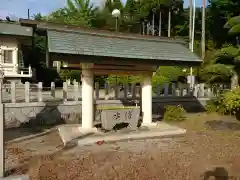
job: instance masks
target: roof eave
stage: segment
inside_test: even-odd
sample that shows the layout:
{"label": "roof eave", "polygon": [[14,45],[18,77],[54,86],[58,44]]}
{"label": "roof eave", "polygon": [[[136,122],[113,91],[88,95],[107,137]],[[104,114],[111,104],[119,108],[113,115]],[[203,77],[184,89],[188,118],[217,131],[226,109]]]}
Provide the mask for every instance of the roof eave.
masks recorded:
{"label": "roof eave", "polygon": [[15,36],[19,36],[32,37],[33,35],[33,29],[30,27],[26,27],[22,26],[19,24],[14,23],[0,22],[0,34],[2,35]]}
{"label": "roof eave", "polygon": [[87,55],[71,54],[60,53],[56,52],[51,52],[50,50],[50,54],[53,58],[56,55],[61,57],[64,62],[64,60],[68,61],[70,55],[71,58],[70,59],[74,61],[83,62],[100,63],[106,61],[116,62],[114,63],[117,64],[126,64],[126,65],[130,63],[130,64],[134,62],[140,64],[147,64],[157,66],[173,66],[192,67],[197,67],[201,65],[202,64],[202,60],[198,59],[191,61],[178,60],[156,59],[146,59],[130,58],[126,58],[102,56]]}

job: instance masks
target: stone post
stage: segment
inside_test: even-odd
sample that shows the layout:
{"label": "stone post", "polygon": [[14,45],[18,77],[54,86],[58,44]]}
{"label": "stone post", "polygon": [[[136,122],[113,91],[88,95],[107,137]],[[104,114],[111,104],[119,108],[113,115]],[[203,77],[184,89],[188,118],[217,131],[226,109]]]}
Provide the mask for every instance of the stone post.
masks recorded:
{"label": "stone post", "polygon": [[164,83],[164,96],[168,96],[169,92],[167,91],[169,91],[167,82],[165,85]]}
{"label": "stone post", "polygon": [[131,87],[132,98],[135,99],[136,97],[136,84],[132,84]]}
{"label": "stone post", "polygon": [[184,88],[182,92],[182,96],[187,96],[187,92],[188,93],[186,88]]}
{"label": "stone post", "polygon": [[194,88],[193,97],[194,95],[197,99],[198,98],[198,94],[199,88],[198,84],[196,84],[195,83]]}
{"label": "stone post", "polygon": [[124,84],[124,90],[123,88],[124,92],[124,100],[127,100],[128,96],[128,84],[126,84],[128,83]]}
{"label": "stone post", "polygon": [[28,103],[30,102],[30,83],[29,82],[25,82],[25,102]]}
{"label": "stone post", "polygon": [[189,96],[193,96],[193,92],[190,87],[190,84],[185,85],[187,86],[187,95]]}
{"label": "stone post", "polygon": [[75,79],[74,84],[74,100],[77,101],[78,101],[79,97],[79,88],[78,83]]}
{"label": "stone post", "polygon": [[176,84],[174,83],[172,83],[172,96],[176,96]]}
{"label": "stone post", "polygon": [[105,96],[108,96],[109,94],[109,87],[108,83],[105,83]]}
{"label": "stone post", "polygon": [[184,88],[182,83],[179,83],[178,85],[180,92],[179,96],[183,96],[183,90]]}
{"label": "stone post", "polygon": [[205,96],[205,91],[204,86],[205,86],[202,82],[199,86],[200,91],[200,95],[198,96],[203,97]]}
{"label": "stone post", "polygon": [[5,171],[5,150],[4,133],[4,127],[5,123],[4,116],[4,112],[3,95],[2,91],[3,87],[3,83],[4,75],[3,71],[0,71],[0,176],[1,178],[4,177]]}
{"label": "stone post", "polygon": [[51,82],[51,95],[54,99],[55,97],[55,83],[53,82]]}
{"label": "stone post", "polygon": [[212,92],[211,88],[208,88],[207,91],[207,96],[208,98],[212,98]]}
{"label": "stone post", "polygon": [[64,82],[63,85],[63,101],[66,102],[67,100],[67,89],[68,87],[67,82]]}
{"label": "stone post", "polygon": [[160,97],[161,95],[161,87],[162,86],[158,85],[156,87],[156,97]]}
{"label": "stone post", "polygon": [[68,86],[71,85],[71,80],[69,79],[67,79],[66,82]]}
{"label": "stone post", "polygon": [[43,86],[42,82],[39,82],[38,85],[38,102],[42,102],[43,101],[42,94],[42,90]]}
{"label": "stone post", "polygon": [[173,96],[181,96],[181,92],[179,88],[178,87],[175,91],[175,95]]}
{"label": "stone post", "polygon": [[95,97],[97,101],[99,98],[99,83],[97,81],[95,84]]}
{"label": "stone post", "polygon": [[119,86],[120,85],[116,84],[114,86],[114,95],[115,99],[118,99],[119,93]]}
{"label": "stone post", "polygon": [[12,103],[16,103],[16,83],[17,82],[13,81],[11,83],[11,101]]}

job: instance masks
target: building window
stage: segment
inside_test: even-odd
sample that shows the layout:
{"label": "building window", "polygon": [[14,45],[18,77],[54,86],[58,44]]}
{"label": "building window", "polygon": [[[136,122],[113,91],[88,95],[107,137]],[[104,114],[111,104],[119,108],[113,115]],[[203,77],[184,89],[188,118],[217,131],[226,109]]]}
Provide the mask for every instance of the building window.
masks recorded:
{"label": "building window", "polygon": [[13,50],[3,50],[3,63],[13,63]]}

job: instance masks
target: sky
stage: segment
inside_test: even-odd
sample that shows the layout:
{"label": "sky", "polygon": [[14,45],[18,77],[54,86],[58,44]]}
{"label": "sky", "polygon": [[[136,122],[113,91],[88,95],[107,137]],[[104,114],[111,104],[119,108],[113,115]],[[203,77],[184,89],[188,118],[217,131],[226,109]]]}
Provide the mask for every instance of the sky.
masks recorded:
{"label": "sky", "polygon": [[[42,13],[40,14],[46,15],[56,10],[65,6],[66,0],[0,0],[0,19],[5,19],[6,16],[18,18],[27,18],[28,13],[28,9],[30,9],[30,14],[31,16],[37,13]],[[96,5],[100,5],[102,0],[92,0],[92,2]],[[201,0],[196,0],[196,6],[202,5],[201,4]],[[184,6],[187,6],[188,0],[184,0]],[[126,0],[122,0],[124,4]]]}

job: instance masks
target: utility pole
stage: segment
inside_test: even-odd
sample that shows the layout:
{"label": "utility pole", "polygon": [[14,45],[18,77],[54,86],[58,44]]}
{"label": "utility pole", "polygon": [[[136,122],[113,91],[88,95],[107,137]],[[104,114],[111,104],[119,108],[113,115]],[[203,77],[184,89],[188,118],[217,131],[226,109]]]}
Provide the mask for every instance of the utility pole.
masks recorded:
{"label": "utility pole", "polygon": [[[193,53],[194,51],[194,43],[195,27],[195,23],[196,7],[196,0],[193,0],[193,3],[192,0],[191,0],[190,5],[191,8],[190,13],[192,16],[190,16],[191,20],[191,22],[192,26],[190,26],[192,31],[191,32],[191,37],[190,48]],[[193,90],[194,82],[193,72],[193,68],[191,66],[190,69],[190,89]]]}
{"label": "utility pole", "polygon": [[30,19],[30,9],[28,9],[28,19]]}
{"label": "utility pole", "polygon": [[145,21],[143,19],[142,26],[142,34],[145,35]]}
{"label": "utility pole", "polygon": [[171,7],[169,8],[168,19],[168,37],[172,36],[171,35]]}
{"label": "utility pole", "polygon": [[193,10],[192,6],[193,8],[193,5],[192,0],[189,0],[189,49],[191,49],[192,35],[192,16],[193,14],[192,15]]}
{"label": "utility pole", "polygon": [[152,18],[152,34],[154,37],[155,33],[155,9],[153,9],[152,12],[153,13]]}
{"label": "utility pole", "polygon": [[161,36],[162,27],[161,23],[162,25],[162,19],[161,15],[162,17],[161,10],[160,8],[159,17],[159,36]]}
{"label": "utility pole", "polygon": [[205,21],[206,11],[206,0],[202,0],[202,31],[201,46],[201,52],[202,60],[204,60],[205,56],[205,40],[206,42],[205,33],[206,35],[205,30],[205,23],[206,19]]}
{"label": "utility pole", "polygon": [[196,10],[196,0],[193,0],[193,9],[192,24],[192,34],[191,39],[192,37],[191,49],[193,53],[194,51],[194,47],[195,33],[195,24]]}

